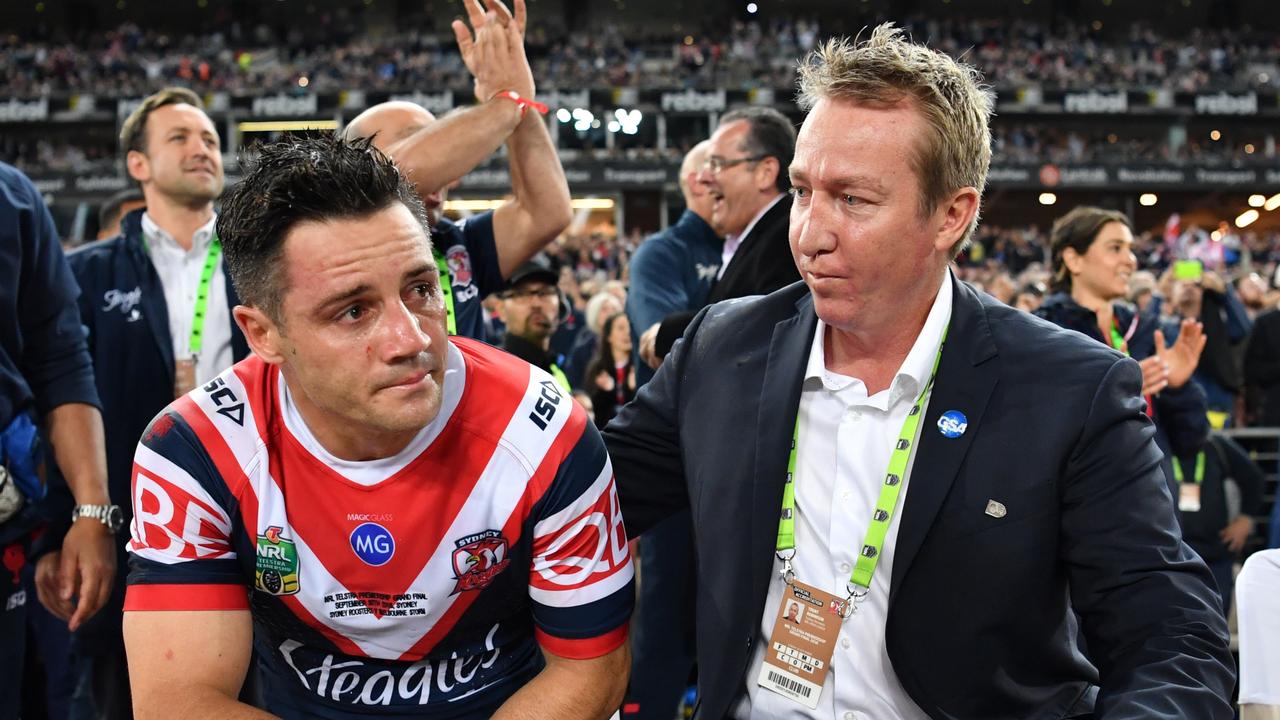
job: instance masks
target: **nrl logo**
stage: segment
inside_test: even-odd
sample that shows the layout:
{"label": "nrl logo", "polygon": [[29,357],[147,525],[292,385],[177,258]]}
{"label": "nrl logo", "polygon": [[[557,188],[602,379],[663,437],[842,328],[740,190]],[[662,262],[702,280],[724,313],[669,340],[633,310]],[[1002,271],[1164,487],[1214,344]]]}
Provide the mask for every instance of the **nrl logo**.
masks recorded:
{"label": "nrl logo", "polygon": [[490,529],[460,539],[455,541],[456,549],[453,554],[453,565],[457,582],[453,594],[465,591],[482,589],[491,583],[496,576],[509,565],[510,561],[507,555],[508,543],[499,531]]}
{"label": "nrl logo", "polygon": [[270,526],[263,534],[258,536],[256,548],[255,585],[258,590],[276,596],[296,594],[299,590],[299,562],[295,543],[281,535],[283,528],[278,526]]}

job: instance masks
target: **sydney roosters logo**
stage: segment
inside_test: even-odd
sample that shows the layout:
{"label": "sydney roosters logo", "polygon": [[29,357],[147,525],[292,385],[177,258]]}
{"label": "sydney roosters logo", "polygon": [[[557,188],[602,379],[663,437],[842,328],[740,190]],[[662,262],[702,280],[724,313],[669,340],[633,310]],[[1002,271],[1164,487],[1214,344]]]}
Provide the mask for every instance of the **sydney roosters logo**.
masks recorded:
{"label": "sydney roosters logo", "polygon": [[453,554],[453,565],[457,582],[453,593],[481,589],[489,585],[498,574],[510,564],[508,556],[508,542],[499,531],[490,529],[455,540],[456,549]]}

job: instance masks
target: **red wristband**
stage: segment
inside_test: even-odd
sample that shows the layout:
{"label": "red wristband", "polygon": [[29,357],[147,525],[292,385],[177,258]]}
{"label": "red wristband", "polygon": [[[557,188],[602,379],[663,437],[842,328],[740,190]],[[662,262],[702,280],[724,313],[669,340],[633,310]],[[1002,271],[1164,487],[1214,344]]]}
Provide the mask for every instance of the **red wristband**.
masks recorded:
{"label": "red wristband", "polygon": [[522,118],[530,107],[542,115],[546,115],[549,110],[548,105],[520,96],[516,91],[510,90],[503,90],[493,95],[490,99],[503,98],[513,101],[519,106]]}

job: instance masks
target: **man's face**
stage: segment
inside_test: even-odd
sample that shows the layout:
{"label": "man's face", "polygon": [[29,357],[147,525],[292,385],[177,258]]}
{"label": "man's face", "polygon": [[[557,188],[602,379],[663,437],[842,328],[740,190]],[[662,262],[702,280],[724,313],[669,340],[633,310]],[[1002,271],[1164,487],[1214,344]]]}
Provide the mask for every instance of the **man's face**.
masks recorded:
{"label": "man's face", "polygon": [[920,182],[909,160],[926,134],[926,122],[913,105],[867,106],[841,100],[822,99],[809,114],[799,131],[795,156],[790,172],[795,195],[790,218],[789,237],[794,260],[813,296],[817,315],[832,327],[849,332],[912,297],[936,292],[939,273],[949,260],[950,237],[939,234],[941,209],[926,219],[920,215]]}
{"label": "man's face", "polygon": [[223,188],[224,180],[219,137],[210,119],[202,110],[184,103],[162,106],[151,112],[147,119],[145,152],[130,151],[128,161],[130,174],[146,188],[150,188],[178,204],[191,207],[205,205],[219,196]]}
{"label": "man's face", "polygon": [[[711,197],[711,224],[718,234],[722,236],[741,234],[755,216],[776,194],[774,178],[765,164],[775,165],[777,160],[744,160],[753,156],[742,147],[751,127],[747,120],[738,120],[722,126],[711,136],[708,158],[711,167],[705,165],[697,178]],[[719,164],[724,166],[717,171],[712,169]]]}
{"label": "man's face", "polygon": [[1071,262],[1068,268],[1072,275],[1072,286],[1079,284],[1092,295],[1110,301],[1126,297],[1128,293],[1130,276],[1137,270],[1137,260],[1132,251],[1133,235],[1127,226],[1119,222],[1109,222],[1101,228],[1083,256],[1075,255],[1079,259],[1068,258],[1072,251],[1064,251],[1064,262]]}
{"label": "man's face", "polygon": [[559,307],[559,296],[555,286],[541,279],[530,279],[521,282],[509,290],[504,299],[502,313],[507,326],[507,332],[539,346],[544,346],[558,327]]}
{"label": "man's face", "polygon": [[283,250],[287,288],[282,298],[280,336],[283,371],[310,426],[314,419],[341,435],[370,439],[409,438],[433,419],[440,408],[446,353],[445,311],[436,267],[424,230],[404,204],[396,203],[365,218],[299,223],[288,233]]}

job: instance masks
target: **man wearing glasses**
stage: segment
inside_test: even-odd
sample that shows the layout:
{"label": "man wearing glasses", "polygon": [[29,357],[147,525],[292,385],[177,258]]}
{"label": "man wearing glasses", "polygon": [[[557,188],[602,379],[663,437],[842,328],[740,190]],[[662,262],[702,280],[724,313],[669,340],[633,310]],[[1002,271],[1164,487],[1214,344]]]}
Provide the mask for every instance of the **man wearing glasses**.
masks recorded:
{"label": "man wearing glasses", "polygon": [[[710,140],[709,154],[696,181],[706,187],[713,200],[710,222],[717,234],[725,238],[720,274],[707,303],[752,295],[769,293],[801,279],[790,256],[787,238],[791,203],[786,169],[792,160],[796,135],[794,125],[787,117],[772,108],[750,107],[725,113]],[[655,369],[693,317],[693,312],[670,315],[641,338],[641,356]]]}
{"label": "man wearing glasses", "polygon": [[499,315],[507,327],[502,349],[550,373],[566,393],[571,392],[570,382],[557,363],[558,358],[550,351],[550,339],[559,326],[561,318],[561,302],[557,287],[558,275],[546,265],[536,260],[522,264],[511,276],[509,289],[500,295]]}

